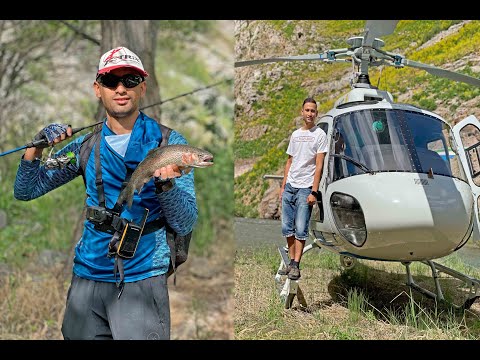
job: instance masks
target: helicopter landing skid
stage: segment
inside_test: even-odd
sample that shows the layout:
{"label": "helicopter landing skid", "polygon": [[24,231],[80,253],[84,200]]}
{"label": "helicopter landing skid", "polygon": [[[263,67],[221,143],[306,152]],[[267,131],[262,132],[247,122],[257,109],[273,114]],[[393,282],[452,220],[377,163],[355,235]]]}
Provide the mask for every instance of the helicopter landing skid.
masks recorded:
{"label": "helicopter landing skid", "polygon": [[[278,274],[278,271],[275,276],[275,281],[277,290],[284,305],[285,309],[290,309],[296,296],[299,303],[302,307],[307,307],[306,300],[302,291],[299,285],[299,280],[290,280],[287,276]],[[280,264],[278,270],[285,269],[290,260],[287,247],[278,247],[279,252],[281,256]],[[308,251],[314,248],[319,247],[317,244],[313,243],[308,245],[303,249],[302,256]]]}
{"label": "helicopter landing skid", "polygon": [[[432,275],[434,280],[436,292],[433,292],[418,285],[413,279],[410,269],[411,262],[401,262],[406,267],[407,277],[407,281],[406,285],[428,297],[439,301],[446,302],[457,309],[469,309],[471,306],[480,295],[480,280],[476,279],[440,264],[430,260],[423,261],[419,261],[431,267]],[[439,273],[444,273],[449,275],[464,282],[463,290],[464,290],[466,300],[462,305],[458,305],[445,299],[439,280]]]}

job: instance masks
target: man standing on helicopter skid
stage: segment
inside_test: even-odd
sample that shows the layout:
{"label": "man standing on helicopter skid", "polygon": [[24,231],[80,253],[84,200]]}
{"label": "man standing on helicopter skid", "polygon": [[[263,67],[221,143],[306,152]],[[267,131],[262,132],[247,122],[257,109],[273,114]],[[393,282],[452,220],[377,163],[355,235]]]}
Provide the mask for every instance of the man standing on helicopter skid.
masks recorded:
{"label": "man standing on helicopter skid", "polygon": [[284,171],[284,176],[279,197],[282,201],[282,235],[286,237],[290,260],[285,269],[278,270],[280,275],[287,275],[290,280],[298,280],[300,276],[299,266],[306,240],[308,237],[309,223],[313,206],[318,199],[318,190],[322,172],[325,155],[327,151],[327,138],[325,132],[314,124],[318,114],[316,100],[309,97],[304,100],[301,112],[304,121],[304,125],[292,133],[287,150],[288,157]]}

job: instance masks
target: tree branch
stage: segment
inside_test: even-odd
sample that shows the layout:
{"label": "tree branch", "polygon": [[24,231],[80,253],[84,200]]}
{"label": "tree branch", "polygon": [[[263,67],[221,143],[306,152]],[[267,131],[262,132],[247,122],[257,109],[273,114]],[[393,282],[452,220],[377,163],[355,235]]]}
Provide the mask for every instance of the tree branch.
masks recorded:
{"label": "tree branch", "polygon": [[67,22],[63,20],[58,20],[58,21],[66,26],[70,29],[72,30],[78,35],[100,46],[101,45],[100,41],[92,37],[74,26]]}

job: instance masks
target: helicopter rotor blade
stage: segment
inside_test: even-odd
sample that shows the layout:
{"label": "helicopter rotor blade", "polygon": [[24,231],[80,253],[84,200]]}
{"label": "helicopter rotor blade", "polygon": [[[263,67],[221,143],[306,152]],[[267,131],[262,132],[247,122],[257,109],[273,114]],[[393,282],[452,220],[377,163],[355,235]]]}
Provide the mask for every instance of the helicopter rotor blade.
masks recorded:
{"label": "helicopter rotor blade", "polygon": [[269,63],[274,62],[296,61],[311,60],[327,60],[326,54],[312,54],[308,55],[290,56],[270,58],[251,60],[239,61],[235,62],[234,66],[237,67],[247,66],[257,64]]}
{"label": "helicopter rotor blade", "polygon": [[424,70],[433,75],[468,84],[480,87],[480,79],[467,75],[406,59],[401,55],[390,53],[379,49],[383,46],[383,42],[379,37],[392,34],[400,20],[367,20],[365,27],[365,33],[363,37],[352,37],[346,41],[352,46],[347,48],[328,50],[319,54],[310,54],[294,56],[285,56],[260,59],[237,61],[234,63],[234,67],[240,67],[261,64],[279,62],[308,61],[318,60],[326,62],[352,62],[359,66],[360,73],[368,76],[368,71],[370,66],[378,66],[386,64],[398,68],[408,66]]}
{"label": "helicopter rotor blade", "polygon": [[368,20],[365,27],[366,31],[363,44],[365,46],[372,46],[374,40],[379,37],[391,34],[394,30],[398,24],[399,20]]}
{"label": "helicopter rotor blade", "polygon": [[467,75],[456,72],[443,69],[437,67],[406,59],[402,59],[402,64],[412,67],[422,69],[428,72],[433,75],[450,79],[455,81],[462,82],[472,85],[480,87],[480,79],[475,78]]}
{"label": "helicopter rotor blade", "polygon": [[318,60],[326,62],[349,62],[352,60],[344,58],[350,58],[352,52],[347,48],[343,48],[337,49],[328,50],[323,53],[319,54],[310,54],[294,56],[286,56],[270,58],[239,61],[234,63],[234,67],[239,67],[252,65],[259,64],[277,62],[300,61],[311,61]]}

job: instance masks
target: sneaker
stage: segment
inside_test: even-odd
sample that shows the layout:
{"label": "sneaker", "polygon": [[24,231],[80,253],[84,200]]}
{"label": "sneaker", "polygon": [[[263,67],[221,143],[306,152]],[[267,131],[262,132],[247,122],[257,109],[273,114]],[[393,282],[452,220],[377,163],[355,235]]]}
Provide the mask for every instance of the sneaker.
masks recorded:
{"label": "sneaker", "polygon": [[291,267],[291,268],[288,274],[288,278],[291,280],[297,280],[299,279],[301,275],[300,276],[300,271],[298,267]]}
{"label": "sneaker", "polygon": [[277,274],[282,275],[288,275],[292,268],[291,265],[287,265],[286,267],[281,269],[277,271]]}

